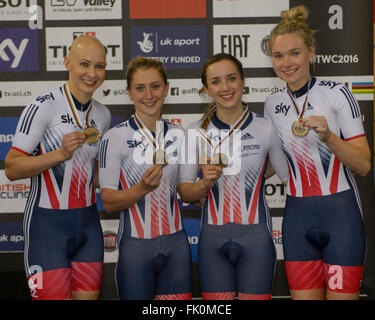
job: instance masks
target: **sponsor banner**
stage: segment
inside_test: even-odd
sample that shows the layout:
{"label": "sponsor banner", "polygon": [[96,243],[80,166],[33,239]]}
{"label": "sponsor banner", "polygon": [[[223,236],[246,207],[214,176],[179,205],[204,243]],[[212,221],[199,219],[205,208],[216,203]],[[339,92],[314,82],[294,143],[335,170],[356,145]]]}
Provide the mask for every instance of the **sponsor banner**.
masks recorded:
{"label": "sponsor banner", "polygon": [[27,21],[32,16],[29,12],[29,7],[36,4],[37,0],[1,0],[0,3],[0,21]]}
{"label": "sponsor banner", "polygon": [[45,2],[45,12],[46,20],[87,20],[118,19],[122,19],[122,0],[52,0]]}
{"label": "sponsor banner", "polygon": [[213,0],[213,17],[279,17],[281,11],[289,9],[289,0],[266,0],[268,1],[260,0]]}
{"label": "sponsor banner", "polygon": [[214,54],[221,52],[223,52],[231,54],[240,60],[244,68],[271,68],[272,66],[270,57],[265,54],[265,47],[267,42],[268,36],[275,24],[255,24],[251,25],[213,25],[213,48]]}
{"label": "sponsor banner", "polygon": [[[40,95],[59,86],[63,85],[66,81],[32,81],[28,82],[22,81],[0,81],[0,106],[8,107],[15,106],[19,107],[28,105],[34,99]],[[208,104],[213,101],[205,94],[199,95],[198,92],[202,85],[200,79],[169,79],[170,91],[164,103],[169,104]],[[284,87],[284,82],[277,78],[245,78],[245,86],[242,99],[246,102],[264,102],[269,94],[276,92]],[[126,80],[106,80],[96,91],[93,96],[98,101],[106,105],[133,105],[126,92]],[[344,83],[352,92],[358,101],[373,101],[373,75],[367,76],[350,76],[318,77],[321,79],[334,81]]]}
{"label": "sponsor banner", "polygon": [[200,69],[206,59],[207,51],[207,43],[206,26],[190,25],[192,26],[143,26],[131,28],[131,59],[138,55],[157,59],[161,61],[167,69]]}
{"label": "sponsor banner", "polygon": [[70,47],[74,39],[82,35],[91,35],[97,37],[107,49],[107,70],[123,70],[123,50],[122,27],[97,27],[90,27],[46,28],[46,67],[47,71],[65,71],[64,57],[68,55]]}
{"label": "sponsor banner", "polygon": [[104,263],[116,263],[118,259],[118,238],[117,236],[119,221],[118,219],[111,219],[107,220],[100,220],[103,232],[104,250]]}
{"label": "sponsor banner", "polygon": [[197,263],[198,259],[198,249],[200,230],[200,226],[201,222],[200,219],[183,219],[183,224],[190,246],[192,257],[192,261]]}
{"label": "sponsor banner", "polygon": [[272,217],[272,237],[276,248],[277,260],[284,260],[283,247],[282,228],[282,222],[283,218],[281,217]]}
{"label": "sponsor banner", "polygon": [[[201,86],[201,82],[200,79],[169,79],[170,86],[169,93],[165,100],[165,104],[208,103],[212,101],[204,95],[200,96],[198,92]],[[97,100],[102,103],[108,105],[132,105],[133,103],[128,96],[126,88],[126,80],[106,80],[96,91],[93,96]]]}
{"label": "sponsor banner", "polygon": [[[368,0],[363,2],[348,0],[343,0],[339,1],[305,1],[311,12],[308,20],[311,28],[318,31],[315,35],[317,43],[315,73],[326,76],[333,75],[366,75],[372,68],[372,53],[370,49],[371,40],[371,31],[372,27],[371,22],[373,13]],[[290,0],[290,7],[302,4],[300,0]],[[347,43],[350,38],[350,44]]]}
{"label": "sponsor banner", "polygon": [[266,180],[265,187],[265,193],[267,204],[269,208],[283,208],[285,207],[286,199],[286,188],[281,181],[277,175],[276,174]]}
{"label": "sponsor banner", "polygon": [[133,103],[128,96],[126,88],[127,84],[126,85],[126,80],[105,80],[103,84],[93,93],[93,98],[102,103],[106,105],[128,105]]}
{"label": "sponsor banner", "polygon": [[34,30],[27,28],[0,28],[0,72],[27,71],[39,71],[38,48],[39,47],[38,40],[38,30]]}
{"label": "sponsor banner", "polygon": [[3,106],[12,107],[10,106],[20,107],[25,106],[29,104],[37,97],[59,86],[63,85],[67,81],[0,81],[0,107]]}
{"label": "sponsor banner", "polygon": [[160,0],[156,1],[142,0],[129,0],[129,14],[131,19],[151,19],[174,18],[206,18],[206,1],[198,0],[181,1],[171,0]]}
{"label": "sponsor banner", "polygon": [[0,252],[22,252],[24,247],[24,237],[22,227],[22,222],[0,222]]}
{"label": "sponsor banner", "polygon": [[0,198],[1,204],[0,209],[0,213],[20,213],[24,212],[25,205],[30,192],[31,186],[30,179],[21,179],[13,182],[8,179],[5,174],[5,170],[0,170]]}
{"label": "sponsor banner", "polygon": [[323,79],[342,83],[346,85],[351,91],[355,97],[359,101],[374,101],[373,82],[373,76],[335,76],[333,77],[329,76],[319,77],[319,78]]}
{"label": "sponsor banner", "polygon": [[167,120],[172,123],[174,123],[180,125],[186,129],[187,129],[190,124],[196,121],[201,119],[202,115],[203,114],[162,114],[162,118],[166,119]]}
{"label": "sponsor banner", "polygon": [[19,117],[12,117],[10,118],[0,118],[0,160],[5,160],[5,158],[10,148],[11,147],[18,121]]}

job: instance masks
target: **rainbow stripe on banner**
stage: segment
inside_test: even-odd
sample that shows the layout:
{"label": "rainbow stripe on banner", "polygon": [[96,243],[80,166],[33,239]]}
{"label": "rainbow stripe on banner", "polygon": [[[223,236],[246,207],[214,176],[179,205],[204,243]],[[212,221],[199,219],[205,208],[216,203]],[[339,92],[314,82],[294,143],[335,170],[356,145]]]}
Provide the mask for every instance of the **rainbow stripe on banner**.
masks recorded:
{"label": "rainbow stripe on banner", "polygon": [[374,86],[373,82],[353,82],[352,85],[352,93],[355,94],[373,94],[374,92]]}

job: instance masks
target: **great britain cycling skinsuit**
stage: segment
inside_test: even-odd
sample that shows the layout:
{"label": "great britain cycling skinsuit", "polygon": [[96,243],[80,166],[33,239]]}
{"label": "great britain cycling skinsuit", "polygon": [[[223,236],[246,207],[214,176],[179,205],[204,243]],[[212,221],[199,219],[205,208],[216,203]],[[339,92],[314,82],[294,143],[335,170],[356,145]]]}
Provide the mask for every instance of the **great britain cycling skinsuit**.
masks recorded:
{"label": "great britain cycling skinsuit", "polygon": [[[182,128],[173,124],[163,121],[164,141],[164,149],[168,158],[168,164],[163,169],[162,179],[159,186],[129,208],[124,209],[120,214],[119,235],[119,256],[116,268],[116,282],[119,299],[174,299],[191,299],[191,253],[185,232],[183,228],[180,211],[177,200],[177,188],[179,181],[179,163],[180,149],[184,136],[184,132]],[[108,131],[103,138],[100,146],[99,171],[100,187],[118,190],[124,190],[130,188],[139,183],[145,170],[153,165],[152,161],[138,161],[138,156],[145,152],[154,152],[153,146],[142,133],[142,129],[133,116],[127,121],[120,124]]]}
{"label": "great britain cycling skinsuit", "polygon": [[304,119],[312,115],[324,116],[331,131],[346,141],[360,137],[365,135],[358,103],[348,89],[342,84],[335,82],[314,78],[298,91],[291,93],[286,88],[268,97],[265,106],[265,114],[272,119],[277,129],[281,145],[287,157],[289,166],[289,177],[287,189],[287,200],[283,224],[283,237],[285,264],[290,290],[304,290],[324,288],[326,285],[328,290],[343,293],[354,293],[359,292],[366,249],[366,245],[359,194],[351,170],[344,166],[324,143],[320,141],[317,134],[311,129],[305,137],[297,137],[292,133],[291,125],[298,117],[292,99],[294,100],[300,112],[306,98],[306,109]]}
{"label": "great britain cycling skinsuit", "polygon": [[[222,175],[208,192],[208,196],[202,210],[202,221],[199,245],[199,266],[202,295],[203,299],[234,299],[237,290],[240,299],[271,299],[276,254],[272,238],[272,232],[271,219],[265,198],[264,188],[265,180],[264,174],[269,159],[283,181],[287,180],[287,165],[282,151],[278,144],[277,137],[271,121],[258,114],[248,111],[247,106],[237,125],[238,132],[233,134],[233,140],[226,145],[224,131],[229,137],[232,127],[222,122],[214,114],[206,130],[212,141],[223,141],[223,152],[228,154],[235,154],[239,157],[232,159],[237,169],[230,172],[224,167]],[[208,158],[212,157],[213,150],[202,151],[202,141],[198,138],[197,143],[187,150],[189,155],[196,155],[194,163],[186,164],[181,166],[181,182],[195,183],[199,170],[198,161],[203,152],[207,152]],[[202,121],[197,121],[190,126],[188,130],[197,130],[201,125]],[[240,144],[235,145],[235,135],[239,135]]]}
{"label": "great britain cycling skinsuit", "polygon": [[[25,237],[24,262],[32,299],[71,299],[71,291],[99,291],[101,282],[103,255],[103,243],[102,232],[96,208],[96,196],[93,184],[94,162],[97,158],[99,147],[99,142],[92,144],[86,143],[75,151],[72,158],[31,178],[31,191],[26,205],[23,228]],[[110,112],[105,106],[94,100],[83,106],[71,95],[67,84],[64,85],[36,98],[22,113],[16,131],[12,148],[30,156],[45,154],[61,147],[63,136],[68,133],[82,130],[77,123],[81,125],[94,127],[103,135],[110,125]]]}

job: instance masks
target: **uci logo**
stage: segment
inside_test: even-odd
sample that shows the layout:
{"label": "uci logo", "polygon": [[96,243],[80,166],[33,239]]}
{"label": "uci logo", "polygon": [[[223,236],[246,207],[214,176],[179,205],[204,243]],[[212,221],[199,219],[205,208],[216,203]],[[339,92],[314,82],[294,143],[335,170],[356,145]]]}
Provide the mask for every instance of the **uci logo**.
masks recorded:
{"label": "uci logo", "polygon": [[285,115],[286,116],[289,111],[290,107],[290,104],[289,106],[285,105],[282,103],[278,104],[280,105],[276,105],[275,109],[275,113],[277,114],[281,113]]}

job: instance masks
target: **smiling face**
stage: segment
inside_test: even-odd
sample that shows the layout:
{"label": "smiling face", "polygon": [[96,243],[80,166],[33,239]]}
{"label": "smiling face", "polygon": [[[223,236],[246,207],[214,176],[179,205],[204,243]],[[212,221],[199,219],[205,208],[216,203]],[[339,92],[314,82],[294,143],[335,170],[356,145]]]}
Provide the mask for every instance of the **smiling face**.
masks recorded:
{"label": "smiling face", "polygon": [[272,61],[274,70],[279,78],[286,82],[290,90],[293,91],[297,90],[304,86],[310,77],[309,64],[314,59],[315,53],[315,47],[313,46],[309,48],[305,45],[303,38],[294,33],[286,33],[276,37],[272,46]]}
{"label": "smiling face", "polygon": [[154,68],[148,68],[146,69],[138,69],[133,73],[130,85],[127,89],[129,97],[134,103],[135,109],[138,115],[142,116],[159,118],[161,113],[165,98],[167,96],[169,88],[169,82],[165,83],[159,71]]}
{"label": "smiling face", "polygon": [[218,108],[230,109],[233,108],[242,108],[242,102],[241,98],[245,82],[240,73],[236,65],[231,60],[222,60],[208,66],[206,70],[206,80],[205,91],[215,102]]}
{"label": "smiling face", "polygon": [[103,82],[105,78],[106,58],[106,53],[104,48],[98,40],[89,36],[83,36],[75,40],[72,45],[69,56],[65,57],[65,65],[69,73],[69,83],[68,81],[69,88],[73,95],[79,102],[84,103],[88,102],[91,98],[94,92]]}

